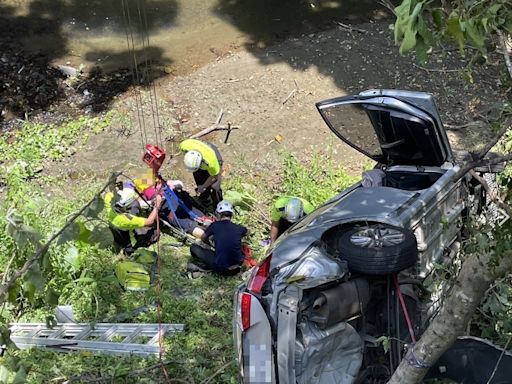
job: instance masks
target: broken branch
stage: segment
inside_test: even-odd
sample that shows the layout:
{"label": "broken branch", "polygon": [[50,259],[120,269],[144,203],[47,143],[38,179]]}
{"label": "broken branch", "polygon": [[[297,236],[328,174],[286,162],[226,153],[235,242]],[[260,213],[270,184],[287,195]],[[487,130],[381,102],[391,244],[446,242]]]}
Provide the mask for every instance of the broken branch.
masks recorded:
{"label": "broken branch", "polygon": [[356,32],[365,34],[369,32],[368,31],[363,29],[361,29],[336,21],[335,23],[341,27],[350,31],[354,31]]}
{"label": "broken branch", "polygon": [[283,106],[297,91],[296,87],[295,89],[292,90],[289,94],[282,102]]}
{"label": "broken branch", "polygon": [[445,69],[427,68],[423,67],[413,63],[413,66],[417,68],[421,69],[427,72],[459,72],[463,70],[462,68],[460,69]]}
{"label": "broken branch", "polygon": [[498,33],[500,45],[502,50],[506,65],[510,78],[512,78],[512,62],[510,58],[509,52],[507,44],[507,41],[502,31],[498,30],[497,31],[497,35]]}
{"label": "broken branch", "polygon": [[482,186],[491,200],[497,205],[504,210],[508,215],[512,217],[512,208],[502,200],[500,196],[493,190],[491,189],[485,179],[480,176],[475,172],[471,169],[470,173]]}

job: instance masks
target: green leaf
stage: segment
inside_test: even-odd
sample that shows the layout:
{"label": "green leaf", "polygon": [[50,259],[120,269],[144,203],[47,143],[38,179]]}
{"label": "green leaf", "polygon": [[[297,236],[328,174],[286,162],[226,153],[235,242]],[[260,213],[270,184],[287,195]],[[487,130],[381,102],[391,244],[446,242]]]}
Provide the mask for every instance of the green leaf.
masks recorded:
{"label": "green leaf", "polygon": [[107,225],[100,224],[100,225],[95,226],[89,237],[89,244],[97,244],[101,248],[106,248],[112,245],[114,242],[113,236]]}
{"label": "green leaf", "polygon": [[477,27],[471,24],[472,23],[467,23],[466,28],[466,32],[470,39],[475,45],[476,47],[480,49],[484,47],[484,36],[481,35],[480,32]]}
{"label": "green leaf", "polygon": [[459,46],[459,49],[463,52],[464,45],[465,43],[465,39],[464,34],[462,28],[463,24],[459,19],[459,15],[455,13],[452,13],[449,18],[447,22],[447,31],[450,36],[456,41]]}
{"label": "green leaf", "polygon": [[481,23],[483,27],[485,32],[488,33],[489,33],[488,24],[488,19],[489,18],[485,17],[481,19]]}
{"label": "green leaf", "polygon": [[89,277],[80,277],[80,278],[73,280],[77,283],[91,283],[97,281],[93,278]]}
{"label": "green leaf", "polygon": [[101,197],[97,196],[96,196],[92,202],[85,210],[83,213],[83,216],[91,218],[97,218],[100,213],[104,208],[104,201]]}
{"label": "green leaf", "polygon": [[74,222],[73,222],[64,229],[64,230],[59,236],[57,240],[57,244],[60,245],[64,244],[70,241],[73,241],[78,239],[80,234],[80,227],[78,223]]}
{"label": "green leaf", "polygon": [[427,55],[428,49],[431,47],[426,44],[425,43],[421,37],[417,39],[417,41],[415,49],[416,55],[419,61],[424,64],[427,63],[428,59],[428,53]]}
{"label": "green leaf", "polygon": [[441,29],[443,26],[444,25],[443,20],[443,14],[442,9],[439,8],[432,10],[432,12],[431,12],[434,23],[435,24],[437,28]]}
{"label": "green leaf", "polygon": [[25,281],[29,281],[34,285],[36,289],[43,289],[45,285],[45,279],[41,273],[38,263],[34,263],[30,268],[24,275],[23,278]]}
{"label": "green leaf", "polygon": [[19,295],[21,287],[20,286],[18,283],[15,283],[8,291],[8,302],[12,304],[16,304],[17,299]]}
{"label": "green leaf", "polygon": [[40,265],[43,271],[45,271],[51,269],[51,260],[50,253],[48,252],[44,252],[44,253],[42,256],[40,263]]}
{"label": "green leaf", "polygon": [[380,336],[377,340],[377,342],[381,342],[383,346],[384,352],[385,353],[387,353],[389,351],[390,341],[388,337],[383,335],[384,336]]}
{"label": "green leaf", "polygon": [[7,383],[7,382],[10,372],[4,365],[0,365],[0,383]]}
{"label": "green leaf", "polygon": [[46,292],[45,302],[49,305],[52,306],[54,306],[58,304],[59,296],[60,296],[59,293],[52,288],[48,288]]}
{"label": "green leaf", "polygon": [[22,365],[17,372],[12,383],[13,384],[22,384],[26,383],[27,377],[27,373],[24,367]]}
{"label": "green leaf", "polygon": [[23,283],[23,291],[28,300],[32,302],[33,301],[36,289],[35,285],[30,281],[29,282],[28,280]]}
{"label": "green leaf", "polygon": [[[90,244],[90,240],[91,230],[88,228],[89,222],[84,223],[80,222],[78,224],[80,228],[80,232],[78,238],[78,240],[85,243]],[[94,226],[91,227],[94,228]]]}
{"label": "green leaf", "polygon": [[76,270],[80,267],[79,253],[78,249],[74,246],[70,246],[67,251],[64,257],[64,260]]}
{"label": "green leaf", "polygon": [[496,4],[492,5],[489,9],[489,12],[494,15],[496,15],[501,8],[502,6],[502,4]]}
{"label": "green leaf", "polygon": [[399,51],[402,55],[408,52],[413,49],[416,45],[416,33],[417,31],[410,28],[409,28],[405,30],[405,32],[404,37],[400,46]]}
{"label": "green leaf", "polygon": [[395,7],[394,11],[396,16],[396,19],[394,31],[395,42],[399,42],[404,34],[407,27],[410,16],[411,7],[415,4],[414,0],[403,0],[399,6]]}
{"label": "green leaf", "polygon": [[41,235],[33,228],[27,225],[23,224],[13,225],[9,221],[7,228],[8,233],[12,236],[15,241],[18,248],[23,248],[29,244],[36,244],[41,240]]}
{"label": "green leaf", "polygon": [[512,34],[512,20],[508,21],[505,25],[504,23],[503,27],[509,34]]}

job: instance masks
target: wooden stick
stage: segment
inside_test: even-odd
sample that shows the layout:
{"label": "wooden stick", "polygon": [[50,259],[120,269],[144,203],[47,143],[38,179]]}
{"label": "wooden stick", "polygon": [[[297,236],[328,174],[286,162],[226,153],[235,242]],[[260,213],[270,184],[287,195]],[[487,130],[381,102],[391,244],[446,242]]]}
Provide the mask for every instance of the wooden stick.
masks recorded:
{"label": "wooden stick", "polygon": [[282,102],[283,106],[297,91],[296,87],[295,89],[293,89],[290,93]]}
{"label": "wooden stick", "polygon": [[363,29],[356,28],[346,24],[336,21],[335,23],[341,27],[350,31],[356,31],[356,32],[365,34],[369,32],[368,31]]}
{"label": "wooden stick", "polygon": [[443,69],[427,68],[420,66],[414,63],[413,62],[413,66],[414,66],[427,72],[459,72],[463,70],[462,68],[460,69]]}
{"label": "wooden stick", "polygon": [[189,137],[192,138],[198,138],[206,135],[212,132],[213,131],[222,130],[226,130],[230,131],[233,130],[238,129],[241,127],[239,126],[235,126],[223,125],[219,125],[215,124],[196,133]]}
{"label": "wooden stick", "polygon": [[512,62],[508,51],[507,42],[503,33],[499,30],[497,30],[497,34],[498,34],[501,47],[503,51],[503,55],[505,60],[506,65],[510,78],[512,78]]}
{"label": "wooden stick", "polygon": [[223,115],[223,110],[221,107],[221,111],[220,109],[219,114],[215,123],[216,125],[220,124],[221,119],[222,121]]}

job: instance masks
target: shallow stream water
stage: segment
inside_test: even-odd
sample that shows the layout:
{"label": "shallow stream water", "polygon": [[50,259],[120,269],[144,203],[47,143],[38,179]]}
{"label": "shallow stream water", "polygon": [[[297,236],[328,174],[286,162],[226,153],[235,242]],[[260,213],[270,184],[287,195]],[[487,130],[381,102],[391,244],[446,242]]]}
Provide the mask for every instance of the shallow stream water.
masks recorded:
{"label": "shallow stream water", "polygon": [[148,0],[87,0],[0,0],[0,32],[12,35],[30,51],[42,51],[56,64],[66,64],[76,67],[83,65],[89,68],[100,64],[106,71],[130,65],[134,59],[138,62],[150,60],[159,64],[166,73],[185,74],[232,51],[242,48],[253,50],[261,49],[277,41],[334,26],[336,22],[355,23],[373,18],[385,17],[386,13],[374,0]]}

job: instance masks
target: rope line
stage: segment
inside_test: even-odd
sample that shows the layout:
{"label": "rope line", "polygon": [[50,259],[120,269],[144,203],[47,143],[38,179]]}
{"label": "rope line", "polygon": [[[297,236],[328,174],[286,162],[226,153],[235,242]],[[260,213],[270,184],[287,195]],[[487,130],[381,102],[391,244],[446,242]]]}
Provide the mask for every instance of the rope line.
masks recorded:
{"label": "rope line", "polygon": [[[132,79],[135,96],[135,102],[140,135],[141,139],[142,149],[145,150],[145,145],[148,141],[144,109],[144,101],[140,90],[141,82],[135,48],[135,40],[133,30],[132,19],[127,0],[122,0],[123,13],[126,29],[126,37],[128,52],[131,56],[132,60]],[[166,383],[171,383],[168,371],[165,365],[163,358],[165,353],[162,319],[161,281],[160,272],[161,268],[160,247],[160,219],[157,215],[156,228],[158,239],[156,243],[156,282],[155,293],[157,297],[157,316],[159,328],[159,361]],[[148,52],[149,44],[149,37],[147,19],[144,0],[141,8],[141,2],[137,0],[136,4],[140,27],[140,35],[142,46],[141,52],[144,54],[144,65],[142,68],[142,72],[145,77],[146,81],[151,81],[149,74],[150,64]],[[160,126],[158,118],[158,106],[156,96],[156,89],[153,83],[153,89],[150,93],[150,101],[151,113],[155,130],[155,140],[159,146],[161,141],[158,130]],[[157,187],[157,179],[155,176],[155,187]]]}
{"label": "rope line", "polygon": [[149,53],[149,32],[145,2],[145,0],[142,0],[142,15],[140,7],[138,8],[139,12],[139,17],[141,21],[142,29],[141,38],[142,36],[142,43],[145,61],[145,73],[146,77],[150,82],[149,89],[151,113],[152,115],[155,134],[155,139],[158,146],[162,145],[161,135],[160,132],[161,128],[159,120],[158,101],[156,93],[156,87],[151,76],[152,64],[151,57]]}

